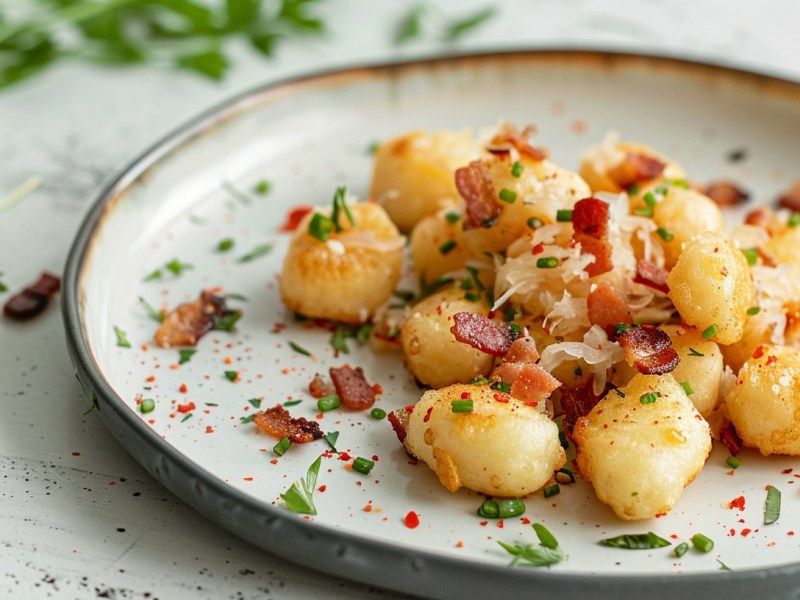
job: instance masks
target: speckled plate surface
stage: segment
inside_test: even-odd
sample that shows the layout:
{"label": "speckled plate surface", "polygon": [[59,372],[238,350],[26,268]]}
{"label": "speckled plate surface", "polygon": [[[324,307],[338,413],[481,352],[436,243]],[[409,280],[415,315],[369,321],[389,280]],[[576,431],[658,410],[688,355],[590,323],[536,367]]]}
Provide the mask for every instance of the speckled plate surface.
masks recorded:
{"label": "speckled plate surface", "polygon": [[[469,492],[447,493],[425,465],[411,465],[386,420],[373,420],[369,414],[335,410],[318,419],[325,432],[339,431],[338,451],[376,459],[375,469],[366,477],[346,468],[350,461],[329,451],[323,458],[315,495],[318,515],[310,519],[287,511],[279,497],[327,447],[323,441],[293,448],[280,459],[272,454],[273,441],[245,420],[256,408],[298,399],[292,415],[317,418],[316,402],[305,391],[314,374],[345,363],[362,366],[369,380],[384,387],[377,405],[387,411],[415,402],[420,394],[397,354],[375,355],[350,341],[350,354],[335,356],[328,331],[296,322],[280,302],[277,281],[289,236],[279,231],[289,209],[299,204],[328,204],[337,184],[363,197],[371,175],[370,143],[415,128],[479,128],[501,120],[537,124],[537,143],[550,148],[554,161],[575,169],[581,149],[614,128],[681,161],[694,179],[733,178],[743,183],[759,202],[773,198],[800,170],[795,150],[800,134],[800,86],[768,77],[673,59],[578,51],[542,51],[450,58],[324,74],[252,91],[191,122],[143,155],[101,196],[77,236],[65,274],[65,318],[71,352],[81,384],[97,399],[98,413],[117,438],[156,478],[191,505],[258,546],[318,570],[414,594],[438,598],[475,597],[503,590],[507,596],[557,593],[590,596],[602,591],[667,596],[689,591],[737,597],[790,592],[800,587],[800,462],[791,458],[763,458],[746,450],[735,473],[725,465],[725,448],[717,448],[673,512],[648,522],[622,523],[579,481],[548,500],[538,493],[527,498],[527,519],[543,523],[555,534],[569,558],[551,569],[508,568],[509,557],[496,542],[537,543],[525,519],[485,522],[474,515],[481,498]],[[216,285],[245,298],[231,303],[245,312],[235,333],[210,332],[182,365],[178,350],[156,348],[152,338],[157,325],[140,299],[157,308],[173,307]],[[626,551],[599,547],[600,538],[650,530],[677,544],[700,531],[717,542],[713,552],[675,558],[669,549]],[[783,509],[778,523],[763,526],[764,487],[771,484],[783,491]],[[155,410],[144,415],[137,407],[142,397],[155,400]],[[409,511],[417,512],[421,525],[411,530],[403,521]],[[272,184],[265,195],[254,191],[261,179]],[[744,508],[729,508],[731,499],[745,497]],[[271,252],[245,260],[255,250],[268,246]],[[220,240],[235,242],[227,252],[218,251]],[[124,334],[131,347],[120,346],[117,333]],[[295,351],[290,342],[311,352],[311,357]]]}

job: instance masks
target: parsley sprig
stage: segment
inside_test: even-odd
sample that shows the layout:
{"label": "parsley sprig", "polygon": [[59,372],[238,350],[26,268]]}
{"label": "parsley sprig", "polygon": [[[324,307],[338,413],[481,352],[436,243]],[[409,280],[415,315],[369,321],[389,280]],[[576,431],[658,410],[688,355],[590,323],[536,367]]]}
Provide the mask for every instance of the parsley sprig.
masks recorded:
{"label": "parsley sprig", "polygon": [[297,480],[281,497],[284,501],[287,509],[300,514],[316,515],[317,513],[313,500],[313,493],[321,464],[321,455],[310,466],[304,479]]}
{"label": "parsley sprig", "polygon": [[510,545],[498,540],[498,544],[502,547],[513,557],[509,566],[516,566],[533,567],[548,566],[565,560],[566,556],[552,533],[539,523],[534,523],[532,526],[540,542],[538,547],[528,544],[518,544]]}
{"label": "parsley sprig", "polygon": [[225,42],[232,38],[244,39],[260,54],[271,57],[278,45],[294,38],[323,33],[324,23],[312,13],[322,0],[108,0],[40,0],[13,21],[0,15],[0,88],[34,75],[63,58],[74,58],[112,65],[153,64],[193,71],[214,79],[223,78],[231,63]]}

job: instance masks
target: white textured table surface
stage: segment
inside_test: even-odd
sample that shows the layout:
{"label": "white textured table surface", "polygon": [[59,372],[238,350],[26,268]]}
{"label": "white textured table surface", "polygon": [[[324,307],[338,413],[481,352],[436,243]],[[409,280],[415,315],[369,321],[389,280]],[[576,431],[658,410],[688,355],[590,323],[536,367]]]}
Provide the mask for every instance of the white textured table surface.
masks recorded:
{"label": "white textured table surface", "polygon": [[[800,3],[786,2],[627,0],[613,3],[587,0],[526,0],[496,2],[498,15],[453,48],[428,37],[398,49],[391,44],[393,28],[413,3],[330,0],[319,9],[330,30],[327,37],[283,45],[274,60],[262,60],[243,48],[237,49],[235,67],[223,83],[214,83],[192,75],[147,68],[111,69],[64,63],[46,74],[0,93],[0,199],[34,176],[44,183],[21,202],[0,214],[0,280],[14,291],[35,280],[43,269],[60,274],[73,236],[104,183],[150,144],[195,114],[244,89],[288,76],[356,63],[403,59],[450,51],[563,45],[664,53],[727,63],[800,79]],[[0,319],[0,597],[215,598],[397,598],[401,596],[313,573],[249,546],[204,518],[167,492],[128,456],[94,414],[82,415],[89,405],[76,380],[67,354],[57,302],[38,318],[23,325]],[[451,1],[434,3],[446,14],[456,17],[487,5],[489,1]]]}

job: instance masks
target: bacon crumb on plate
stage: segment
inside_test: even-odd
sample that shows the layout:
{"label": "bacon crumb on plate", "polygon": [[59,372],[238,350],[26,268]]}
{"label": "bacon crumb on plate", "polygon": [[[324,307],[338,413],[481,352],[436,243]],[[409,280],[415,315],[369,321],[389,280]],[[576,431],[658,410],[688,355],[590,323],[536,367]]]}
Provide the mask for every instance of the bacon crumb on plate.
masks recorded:
{"label": "bacon crumb on plate", "polygon": [[342,404],[346,407],[353,410],[363,410],[371,407],[374,403],[379,387],[369,385],[366,380],[361,366],[354,369],[348,365],[340,367],[331,367],[329,371],[337,394]]}
{"label": "bacon crumb on plate", "polygon": [[514,340],[514,335],[510,326],[503,322],[495,321],[481,314],[464,312],[453,315],[454,324],[450,330],[458,341],[469,345],[487,354],[494,356],[504,356],[509,350]]}
{"label": "bacon crumb on plate", "polygon": [[665,374],[675,369],[680,361],[679,356],[672,346],[672,342],[668,335],[663,331],[654,327],[639,327],[633,326],[620,333],[617,340],[624,350],[626,362],[636,367],[639,372],[645,374]]}
{"label": "bacon crumb on plate", "polygon": [[308,420],[303,417],[292,418],[288,411],[281,406],[276,406],[254,414],[253,422],[268,434],[278,439],[288,438],[294,443],[307,443],[322,438],[323,434],[317,422]]}

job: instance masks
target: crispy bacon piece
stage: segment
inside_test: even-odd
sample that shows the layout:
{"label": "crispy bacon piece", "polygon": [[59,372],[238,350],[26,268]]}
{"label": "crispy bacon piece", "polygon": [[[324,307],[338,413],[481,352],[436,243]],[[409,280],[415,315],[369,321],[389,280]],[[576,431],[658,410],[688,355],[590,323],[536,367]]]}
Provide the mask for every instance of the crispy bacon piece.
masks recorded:
{"label": "crispy bacon piece", "polygon": [[746,202],[750,197],[749,193],[741,188],[734,182],[726,180],[721,180],[706,185],[702,190],[702,192],[720,206],[734,206]]}
{"label": "crispy bacon piece", "polygon": [[735,429],[732,422],[726,420],[719,432],[719,439],[727,448],[732,456],[736,456],[741,451],[743,443]]}
{"label": "crispy bacon piece", "polygon": [[611,258],[612,248],[608,238],[609,205],[601,200],[589,197],[579,201],[574,205],[572,221],[574,230],[572,240],[581,244],[581,252],[595,255],[595,262],[588,265],[584,270],[592,277],[612,270],[613,266]]}
{"label": "crispy bacon piece", "polygon": [[669,287],[667,283],[667,278],[669,274],[667,270],[654,264],[644,259],[640,259],[637,264],[637,269],[633,281],[647,286],[667,294],[669,291]]}
{"label": "crispy bacon piece", "polygon": [[505,362],[497,366],[492,373],[492,379],[511,384],[510,395],[519,400],[526,403],[537,403],[545,401],[552,393],[556,389],[561,386],[561,382],[536,364],[528,362],[517,361],[519,362]]}
{"label": "crispy bacon piece", "polygon": [[621,323],[632,325],[633,321],[629,306],[616,290],[608,283],[604,282],[597,285],[589,294],[587,298],[588,318],[592,325],[599,325],[604,328],[610,337],[613,333],[614,326]]}
{"label": "crispy bacon piece", "polygon": [[27,287],[20,292],[10,297],[4,305],[4,313],[7,317],[18,320],[29,320],[43,312],[50,300],[60,290],[60,278],[44,271],[35,283]]}
{"label": "crispy bacon piece", "polygon": [[407,434],[407,428],[410,416],[414,409],[413,404],[404,408],[397,409],[388,413],[388,419],[399,441],[403,444]]}
{"label": "crispy bacon piece", "polygon": [[492,140],[490,146],[487,150],[493,153],[497,153],[506,150],[505,146],[509,144],[515,148],[522,155],[536,161],[540,161],[545,160],[548,156],[547,151],[543,149],[531,146],[529,142],[529,138],[535,130],[534,125],[529,125],[519,132],[514,126],[506,124],[502,129]]}
{"label": "crispy bacon piece", "polygon": [[496,201],[496,196],[490,176],[484,169],[480,161],[472,161],[467,166],[455,170],[455,184],[458,191],[466,203],[467,220],[466,224],[473,228],[490,226],[495,222],[501,211]]}
{"label": "crispy bacon piece", "polygon": [[532,337],[526,335],[515,339],[502,359],[505,362],[525,362],[534,363],[538,360],[540,356],[536,347],[536,343]]}
{"label": "crispy bacon piece", "polygon": [[294,443],[305,443],[320,439],[323,435],[318,423],[314,421],[309,421],[303,417],[292,418],[287,410],[279,405],[259,412],[254,415],[253,422],[268,434],[278,439],[288,438]]}
{"label": "crispy bacon piece", "polygon": [[622,189],[626,189],[635,183],[647,181],[659,177],[662,173],[666,165],[660,160],[640,153],[628,152],[622,162],[610,169],[608,174]]}
{"label": "crispy bacon piece", "polygon": [[647,374],[665,374],[675,369],[680,361],[678,354],[672,347],[672,342],[668,335],[663,331],[654,327],[644,326],[633,326],[620,333],[617,340],[624,350],[625,359],[628,364],[635,366],[640,373]]}
{"label": "crispy bacon piece", "polygon": [[583,386],[568,388],[563,388],[560,392],[560,402],[564,415],[562,423],[565,434],[571,438],[574,427],[578,420],[588,414],[600,400],[600,397],[595,395],[593,391],[593,377],[589,377]]}
{"label": "crispy bacon piece", "polygon": [[453,315],[454,324],[450,329],[456,339],[460,342],[465,343],[487,354],[500,357],[506,355],[514,340],[514,334],[510,326],[503,322],[494,321],[483,315],[466,312],[460,312]]}
{"label": "crispy bacon piece", "polygon": [[331,381],[327,380],[322,374],[317,373],[309,385],[309,392],[313,398],[320,398],[335,393],[335,389]]}
{"label": "crispy bacon piece", "polygon": [[155,342],[159,347],[192,346],[221,320],[235,315],[238,311],[228,309],[224,297],[215,294],[215,290],[208,290],[202,292],[196,301],[179,305],[176,309],[168,313],[154,335]]}
{"label": "crispy bacon piece", "polygon": [[745,224],[762,228],[769,231],[769,226],[774,216],[774,212],[770,207],[762,206],[751,211],[747,214],[744,220]]}
{"label": "crispy bacon piece", "polygon": [[361,367],[352,368],[346,364],[341,367],[331,367],[329,371],[331,379],[342,404],[346,407],[353,410],[363,410],[369,408],[374,404],[376,395],[380,388],[376,386],[371,386],[367,383]]}
{"label": "crispy bacon piece", "polygon": [[794,212],[800,212],[800,180],[792,184],[789,189],[782,193],[779,197],[777,202],[779,207],[788,209]]}

